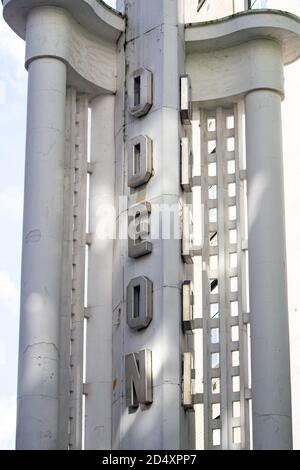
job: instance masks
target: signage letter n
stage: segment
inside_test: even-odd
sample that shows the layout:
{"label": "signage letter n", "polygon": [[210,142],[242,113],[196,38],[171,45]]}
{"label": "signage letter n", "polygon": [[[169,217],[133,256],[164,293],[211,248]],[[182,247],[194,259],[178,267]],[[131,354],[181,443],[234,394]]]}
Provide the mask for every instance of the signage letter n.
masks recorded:
{"label": "signage letter n", "polygon": [[135,409],[139,407],[139,405],[149,405],[153,402],[152,383],[152,352],[148,348],[137,353],[132,353],[125,356],[126,393],[126,405],[128,408]]}

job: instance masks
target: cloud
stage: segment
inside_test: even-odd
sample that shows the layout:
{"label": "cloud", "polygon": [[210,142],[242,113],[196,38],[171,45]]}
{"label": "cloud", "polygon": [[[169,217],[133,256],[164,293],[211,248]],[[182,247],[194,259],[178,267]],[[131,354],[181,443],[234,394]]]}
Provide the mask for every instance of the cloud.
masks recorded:
{"label": "cloud", "polygon": [[15,394],[10,396],[0,396],[0,418],[1,416],[0,425],[0,450],[9,450],[15,448],[15,434],[16,412],[16,398]]}
{"label": "cloud", "polygon": [[0,304],[1,310],[7,309],[12,316],[18,316],[19,310],[19,297],[20,299],[19,290],[15,284],[12,280],[8,272],[6,271],[0,271]]}
{"label": "cloud", "polygon": [[23,203],[23,192],[21,186],[10,186],[5,188],[0,191],[0,215],[5,216],[14,217],[20,223],[22,219]]}

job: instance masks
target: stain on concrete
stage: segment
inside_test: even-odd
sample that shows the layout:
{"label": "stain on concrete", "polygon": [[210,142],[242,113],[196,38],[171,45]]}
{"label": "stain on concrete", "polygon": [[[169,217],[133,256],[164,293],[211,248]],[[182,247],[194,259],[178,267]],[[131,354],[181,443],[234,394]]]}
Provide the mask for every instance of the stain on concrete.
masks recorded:
{"label": "stain on concrete", "polygon": [[113,390],[114,391],[117,385],[118,380],[116,379],[114,379],[113,382],[113,388],[112,386]]}
{"label": "stain on concrete", "polygon": [[41,234],[40,230],[36,229],[31,231],[27,234],[25,239],[26,243],[38,243],[41,239]]}

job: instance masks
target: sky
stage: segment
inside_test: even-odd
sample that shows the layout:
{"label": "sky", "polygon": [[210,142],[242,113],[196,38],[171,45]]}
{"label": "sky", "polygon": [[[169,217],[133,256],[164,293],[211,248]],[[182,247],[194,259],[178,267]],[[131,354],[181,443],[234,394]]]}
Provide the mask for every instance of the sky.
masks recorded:
{"label": "sky", "polygon": [[[22,218],[25,142],[27,74],[24,68],[24,43],[7,26],[1,16],[0,21],[0,169],[0,217],[2,229],[0,231],[0,323],[2,327],[0,331],[0,449],[13,449],[15,444],[15,427],[19,308],[21,255]],[[293,385],[292,391],[295,398],[300,392],[300,333],[300,302],[299,291],[300,269],[300,225],[299,220],[300,182],[300,124],[299,120],[300,98],[300,61],[286,68],[285,78],[286,84],[286,98],[283,105],[284,155],[287,238],[290,326],[292,348],[291,352]],[[270,0],[268,6],[281,9],[287,8],[300,16],[300,0]],[[300,450],[300,401],[295,399],[293,403],[295,416],[299,416],[296,435],[295,446]],[[113,7],[115,0],[107,1]]]}

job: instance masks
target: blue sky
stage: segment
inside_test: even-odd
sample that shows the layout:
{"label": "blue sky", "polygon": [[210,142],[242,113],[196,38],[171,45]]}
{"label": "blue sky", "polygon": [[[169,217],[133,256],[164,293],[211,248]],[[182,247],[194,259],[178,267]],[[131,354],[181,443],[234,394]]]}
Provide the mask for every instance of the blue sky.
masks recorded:
{"label": "blue sky", "polygon": [[[23,68],[24,56],[24,43],[8,28],[1,16],[0,21],[0,135],[1,139],[0,154],[1,169],[0,174],[0,218],[2,228],[0,232],[0,323],[2,327],[0,331],[0,449],[14,448],[18,338],[19,294],[21,257],[22,209],[25,143],[27,73]],[[300,389],[298,382],[300,375],[300,304],[298,295],[300,274],[300,249],[299,245],[300,235],[299,211],[300,191],[300,131],[299,113],[300,105],[300,61],[286,69],[286,99],[283,106],[284,143],[286,196],[287,238],[289,285],[290,321],[291,330],[292,352],[293,395],[299,395]],[[299,0],[271,0],[268,5],[281,9],[288,4],[290,9],[296,13],[300,14]],[[300,404],[294,400],[294,414],[300,418]],[[300,427],[297,431],[296,446],[300,449]],[[110,4],[114,6],[115,2],[111,0]]]}

